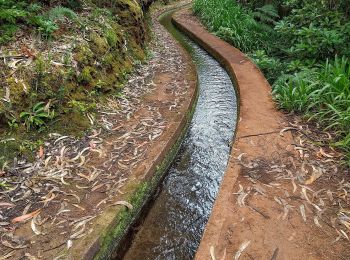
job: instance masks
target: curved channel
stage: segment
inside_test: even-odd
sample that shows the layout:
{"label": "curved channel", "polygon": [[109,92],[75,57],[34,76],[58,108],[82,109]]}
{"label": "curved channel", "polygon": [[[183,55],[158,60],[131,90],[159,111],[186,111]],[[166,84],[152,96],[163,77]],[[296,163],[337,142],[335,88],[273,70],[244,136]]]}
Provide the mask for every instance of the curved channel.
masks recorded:
{"label": "curved channel", "polygon": [[189,128],[180,150],[163,183],[161,191],[136,235],[132,244],[123,259],[192,259],[198,246],[218,191],[219,185],[226,168],[235,127],[237,114],[237,106],[234,88],[230,77],[217,61],[208,54],[195,43],[175,29],[171,22],[171,16],[174,10],[164,14],[159,20],[191,55],[197,70],[199,82],[199,93],[198,102]]}

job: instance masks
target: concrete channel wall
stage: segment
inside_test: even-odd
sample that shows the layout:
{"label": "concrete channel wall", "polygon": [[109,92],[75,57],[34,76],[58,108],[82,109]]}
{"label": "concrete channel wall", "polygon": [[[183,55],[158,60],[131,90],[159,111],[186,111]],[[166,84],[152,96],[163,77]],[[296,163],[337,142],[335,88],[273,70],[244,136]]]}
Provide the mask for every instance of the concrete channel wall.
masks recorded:
{"label": "concrete channel wall", "polygon": [[[238,176],[242,175],[242,168],[237,158],[240,155],[244,155],[250,160],[265,158],[271,158],[280,151],[289,145],[293,139],[291,133],[285,133],[282,137],[279,133],[285,121],[283,114],[277,110],[271,95],[271,88],[264,76],[254,63],[242,52],[208,32],[192,14],[190,9],[186,9],[176,13],[173,17],[173,22],[177,28],[187,35],[201,46],[215,58],[225,67],[235,84],[239,102],[239,111],[234,143],[232,148],[229,162],[221,184],[218,196],[207,224],[199,247],[196,254],[196,259],[200,260],[207,259],[211,259],[210,248],[215,248],[219,251],[224,251],[230,219],[233,213],[230,209],[234,192],[238,190],[237,183],[236,183]],[[240,233],[233,234],[239,238]]]}

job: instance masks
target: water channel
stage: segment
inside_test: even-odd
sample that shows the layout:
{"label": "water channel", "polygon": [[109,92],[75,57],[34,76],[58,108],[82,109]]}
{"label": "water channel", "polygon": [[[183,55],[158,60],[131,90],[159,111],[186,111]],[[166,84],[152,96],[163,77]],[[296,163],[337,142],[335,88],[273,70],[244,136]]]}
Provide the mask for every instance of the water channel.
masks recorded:
{"label": "water channel", "polygon": [[197,106],[187,133],[179,152],[164,181],[159,195],[155,201],[141,226],[124,258],[128,260],[179,259],[192,259],[198,246],[219,188],[220,182],[225,171],[227,164],[237,116],[237,106],[236,97],[232,81],[226,71],[220,66],[218,62],[196,44],[177,30],[171,23],[171,16],[174,11],[166,12],[159,20],[191,55],[197,70],[199,81],[199,94]]}

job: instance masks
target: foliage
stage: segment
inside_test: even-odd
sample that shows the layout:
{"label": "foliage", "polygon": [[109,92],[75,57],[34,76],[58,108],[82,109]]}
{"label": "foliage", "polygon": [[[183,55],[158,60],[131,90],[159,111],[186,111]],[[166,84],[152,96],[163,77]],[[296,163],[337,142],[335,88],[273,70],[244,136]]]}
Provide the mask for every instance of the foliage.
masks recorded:
{"label": "foliage", "polygon": [[44,37],[48,38],[52,36],[52,33],[56,31],[59,27],[58,22],[62,22],[64,18],[75,20],[77,16],[71,9],[65,7],[57,6],[44,11],[48,8],[43,8],[45,1],[40,1],[34,2],[28,1],[4,0],[0,0],[0,44],[5,43],[12,39],[13,36],[21,26],[34,26]]}
{"label": "foliage", "polygon": [[265,75],[268,80],[268,81],[273,82],[279,77],[283,70],[285,70],[285,64],[281,62],[279,58],[270,56],[268,56],[264,50],[258,50],[248,55],[255,62]]}
{"label": "foliage", "polygon": [[254,18],[263,23],[273,25],[277,22],[276,21],[279,17],[276,7],[270,4],[260,7],[256,8],[254,13],[253,14]]}
{"label": "foliage", "polygon": [[298,73],[280,78],[273,86],[273,91],[275,98],[278,102],[280,107],[289,111],[293,111],[305,113],[309,118],[316,120],[327,129],[329,129],[337,133],[339,139],[335,144],[349,151],[350,151],[350,136],[349,132],[350,126],[350,60],[345,57],[341,58],[336,57],[332,62],[328,61],[317,69],[312,70],[308,69]]}
{"label": "foliage", "polygon": [[248,10],[243,9],[240,5],[235,4],[230,0],[217,1],[215,0],[196,0],[193,5],[193,9],[196,15],[198,15],[207,27],[214,32],[220,37],[242,50],[247,52],[259,49],[269,49],[269,39],[274,33],[272,29],[267,26],[258,23],[253,17],[252,13]]}
{"label": "foliage", "polygon": [[324,60],[328,58],[334,57],[334,55],[346,55],[350,53],[350,48],[347,44],[350,38],[350,23],[341,12],[336,11],[324,10],[316,3],[312,3],[296,9],[292,10],[290,15],[284,18],[276,24],[275,30],[280,34],[280,41],[284,52],[291,57],[301,59],[317,59]]}
{"label": "foliage", "polygon": [[24,123],[29,131],[29,129],[34,129],[36,129],[35,128],[40,130],[45,126],[47,121],[53,119],[55,114],[54,111],[50,111],[49,108],[49,102],[46,106],[44,102],[39,102],[32,107],[31,111],[27,111],[20,113],[20,119],[25,122]]}
{"label": "foliage", "polygon": [[349,6],[347,0],[324,0],[320,1],[308,0],[254,0],[250,1],[244,0],[195,0],[193,6],[194,11],[208,28],[220,37],[247,53],[250,57],[259,67],[273,86],[273,94],[280,107],[286,110],[304,114],[311,120],[317,120],[325,129],[329,129],[337,133],[339,138],[334,143],[350,153],[350,63],[348,58],[350,54],[350,31]]}

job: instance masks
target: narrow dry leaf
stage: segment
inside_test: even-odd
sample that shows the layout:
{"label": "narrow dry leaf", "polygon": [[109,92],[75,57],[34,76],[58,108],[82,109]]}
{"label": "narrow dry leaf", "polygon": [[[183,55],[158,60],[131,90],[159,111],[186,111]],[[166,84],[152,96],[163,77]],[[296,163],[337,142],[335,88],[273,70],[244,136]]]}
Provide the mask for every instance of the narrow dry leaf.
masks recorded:
{"label": "narrow dry leaf", "polygon": [[326,195],[327,193],[328,199],[332,202],[334,199],[332,193],[330,190],[327,190]]}
{"label": "narrow dry leaf", "polygon": [[14,223],[12,224],[19,222],[25,221],[32,218],[33,217],[38,214],[40,214],[38,213],[42,210],[40,209],[37,210],[32,212],[21,216],[17,217],[13,219],[12,219],[11,223]]}
{"label": "narrow dry leaf", "polygon": [[211,260],[216,260],[215,254],[215,250],[214,246],[210,246],[210,250]]}
{"label": "narrow dry leaf", "polygon": [[340,232],[348,241],[349,239],[349,238],[345,231],[344,232],[341,228],[340,230]]}
{"label": "narrow dry leaf", "polygon": [[319,152],[317,153],[319,154],[323,156],[324,157],[331,158],[335,157],[330,154],[326,154],[328,153],[324,152],[323,148],[320,148]]}
{"label": "narrow dry leaf", "polygon": [[16,205],[12,203],[2,202],[0,202],[0,207],[4,207],[9,208],[15,207]]}
{"label": "narrow dry leaf", "polygon": [[29,253],[25,253],[25,255],[26,259],[31,260],[38,260],[38,258],[37,257],[32,255]]}
{"label": "narrow dry leaf", "polygon": [[315,225],[319,227],[319,228],[323,228],[322,227],[319,222],[318,219],[317,215],[316,217],[315,215],[314,220]]}
{"label": "narrow dry leaf", "polygon": [[226,249],[225,247],[223,255],[220,259],[221,260],[226,260]]}
{"label": "narrow dry leaf", "polygon": [[321,169],[317,169],[312,165],[313,170],[312,174],[309,179],[304,182],[305,185],[309,185],[313,183],[315,181],[321,176],[322,176],[323,173]]}
{"label": "narrow dry leaf", "polygon": [[238,260],[240,257],[242,253],[249,245],[251,241],[249,240],[250,241],[246,241],[241,244],[238,251],[237,251],[235,255],[234,260]]}
{"label": "narrow dry leaf", "polygon": [[2,245],[4,245],[6,247],[13,249],[22,249],[28,247],[27,245],[22,245],[14,246],[7,241],[5,240],[6,241],[1,240]]}
{"label": "narrow dry leaf", "polygon": [[8,253],[0,257],[0,260],[5,260],[11,257],[15,251],[14,249],[13,251],[11,251]]}
{"label": "narrow dry leaf", "polygon": [[293,187],[293,192],[294,194],[297,189],[297,184],[296,186],[295,181],[293,177],[291,180]]}
{"label": "narrow dry leaf", "polygon": [[112,204],[113,205],[122,205],[126,206],[130,211],[131,209],[132,211],[133,207],[129,202],[125,201],[118,201]]}
{"label": "narrow dry leaf", "polygon": [[307,193],[305,187],[302,187],[302,189],[301,193],[304,198],[305,198],[311,205],[312,203],[309,199],[307,195]]}
{"label": "narrow dry leaf", "polygon": [[287,131],[296,130],[297,131],[300,129],[293,127],[286,127],[280,131],[279,134],[279,135],[283,137],[284,136],[283,133]]}
{"label": "narrow dry leaf", "polygon": [[73,244],[72,240],[69,239],[67,242],[67,249],[69,250],[72,246]]}
{"label": "narrow dry leaf", "polygon": [[36,235],[40,235],[41,233],[40,229],[39,231],[35,224],[35,217],[33,217],[31,221],[31,226],[32,230]]}
{"label": "narrow dry leaf", "polygon": [[342,223],[349,231],[350,229],[350,222],[346,221],[342,219],[341,218],[340,223]]}
{"label": "narrow dry leaf", "polygon": [[301,215],[304,221],[305,222],[306,222],[306,218],[305,207],[304,205],[300,205],[300,209]]}

